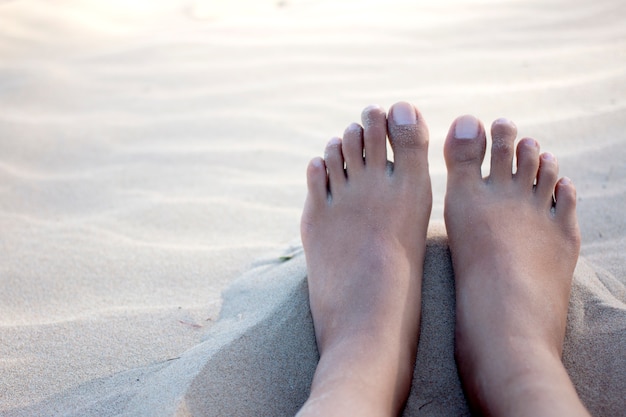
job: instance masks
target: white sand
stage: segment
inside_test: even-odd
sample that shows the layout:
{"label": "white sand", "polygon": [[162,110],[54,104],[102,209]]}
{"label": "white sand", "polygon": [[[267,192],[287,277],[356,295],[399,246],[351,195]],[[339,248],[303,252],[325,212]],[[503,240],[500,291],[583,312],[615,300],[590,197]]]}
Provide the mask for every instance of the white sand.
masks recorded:
{"label": "white sand", "polygon": [[414,386],[405,415],[453,416],[468,415],[452,357],[453,280],[441,225],[445,178],[442,145],[450,121],[459,114],[473,113],[487,123],[501,115],[516,121],[522,136],[533,136],[560,159],[561,173],[572,178],[578,187],[583,256],[576,273],[564,360],[582,398],[596,416],[626,415],[626,215],[626,5],[622,0],[482,1],[312,1],[71,1],[20,0],[0,2],[0,413],[4,416],[72,415],[77,416],[273,416],[293,414],[305,399],[317,356],[306,297],[305,265],[297,244],[299,216],[305,193],[304,169],[310,157],[320,154],[327,139],[341,133],[367,103],[415,102],[431,125],[431,170],[435,197],[424,287],[423,327]]}

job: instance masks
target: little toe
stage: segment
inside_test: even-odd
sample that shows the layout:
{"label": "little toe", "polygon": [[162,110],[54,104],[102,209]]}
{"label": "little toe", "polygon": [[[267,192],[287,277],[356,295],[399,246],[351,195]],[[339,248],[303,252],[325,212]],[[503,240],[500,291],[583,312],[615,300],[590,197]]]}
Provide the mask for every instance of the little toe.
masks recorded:
{"label": "little toe", "polygon": [[328,171],[328,187],[331,193],[335,192],[345,184],[346,177],[344,167],[344,161],[342,153],[342,143],[341,139],[335,137],[330,140],[326,146],[324,158],[327,171]]}
{"label": "little toe", "polygon": [[576,190],[573,184],[569,178],[563,176],[557,183],[555,189],[555,197],[556,201],[555,210],[555,214],[557,219],[562,222],[563,226],[568,231],[572,231],[571,236],[578,236],[577,230],[576,209]]}
{"label": "little toe", "polygon": [[328,181],[325,163],[323,159],[319,157],[315,157],[309,163],[307,169],[307,179],[308,195],[307,199],[311,202],[314,207],[319,208],[326,204],[328,197],[328,192],[327,183]]}
{"label": "little toe", "polygon": [[491,129],[492,144],[491,149],[491,156],[489,181],[496,184],[509,182],[513,177],[512,169],[514,150],[514,143],[517,132],[517,128],[513,122],[505,118],[501,118],[493,122]]}
{"label": "little toe", "polygon": [[540,163],[539,156],[539,145],[536,140],[529,138],[523,138],[518,144],[516,154],[517,152],[517,170],[514,176],[516,184],[520,187],[521,191],[532,190],[533,185],[537,176]]}
{"label": "little toe", "polygon": [[365,161],[366,166],[372,166],[381,169],[385,169],[387,161],[386,148],[387,129],[386,122],[386,115],[383,109],[378,106],[369,106],[362,111],[361,118],[364,129],[363,139],[364,137]]}
{"label": "little toe", "polygon": [[363,169],[364,165],[364,160],[363,153],[364,149],[363,138],[363,129],[360,125],[353,123],[346,128],[342,142],[342,152],[345,162],[348,179],[351,173],[353,174]]}
{"label": "little toe", "polygon": [[428,170],[428,154],[427,156],[429,136],[428,129],[423,118],[419,112],[412,104],[404,102],[400,102],[395,104],[390,108],[387,126],[390,142],[394,155],[394,173],[409,172],[416,174],[422,170]]}
{"label": "little toe", "polygon": [[535,190],[535,194],[540,202],[545,206],[549,208],[552,206],[555,187],[558,177],[558,163],[555,157],[550,153],[545,152],[539,158],[539,168],[537,174],[537,182]]}
{"label": "little toe", "polygon": [[473,181],[482,179],[481,170],[481,165],[485,155],[486,145],[486,138],[483,126],[480,121],[473,116],[469,115],[465,115],[456,119],[451,126],[444,145],[444,155],[448,172],[449,184],[451,179],[454,182],[468,179]]}

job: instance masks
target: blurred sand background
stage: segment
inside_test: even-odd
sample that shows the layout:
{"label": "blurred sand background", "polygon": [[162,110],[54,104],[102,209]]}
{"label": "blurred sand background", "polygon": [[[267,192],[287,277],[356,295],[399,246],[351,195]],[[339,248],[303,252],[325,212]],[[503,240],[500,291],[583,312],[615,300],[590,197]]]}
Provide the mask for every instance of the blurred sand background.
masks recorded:
{"label": "blurred sand background", "polygon": [[451,272],[441,225],[446,172],[441,147],[450,122],[459,114],[472,113],[488,124],[499,116],[515,120],[521,136],[534,137],[560,160],[561,174],[571,177],[578,188],[583,260],[577,272],[565,360],[584,400],[596,415],[626,415],[626,290],[626,3],[620,0],[494,0],[392,1],[322,0],[140,1],[0,0],[0,414],[4,416],[87,415],[102,416],[291,415],[306,397],[316,353],[306,301],[305,268],[298,244],[299,218],[306,190],[304,173],[308,159],[321,153],[327,140],[358,119],[362,107],[374,103],[387,107],[402,99],[417,104],[431,128],[430,158],[434,197],[431,240],[425,285],[424,328],[415,386],[405,414],[455,416],[467,414],[451,358],[452,300]]}

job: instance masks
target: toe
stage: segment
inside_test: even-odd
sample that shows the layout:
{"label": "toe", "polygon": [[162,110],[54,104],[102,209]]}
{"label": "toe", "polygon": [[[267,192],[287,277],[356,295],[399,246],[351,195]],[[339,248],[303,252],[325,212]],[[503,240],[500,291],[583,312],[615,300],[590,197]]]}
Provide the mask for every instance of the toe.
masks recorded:
{"label": "toe", "polygon": [[496,184],[509,182],[512,178],[512,167],[514,152],[514,142],[516,137],[517,131],[515,124],[507,119],[502,118],[493,122],[491,129],[492,144],[491,149],[491,163],[490,168],[489,181]]}
{"label": "toe", "polygon": [[323,159],[318,157],[311,160],[307,168],[307,179],[308,193],[307,200],[315,207],[321,207],[326,203],[328,194],[327,183],[327,176],[326,167]]}
{"label": "toe", "polygon": [[342,142],[342,152],[345,162],[348,179],[351,173],[355,173],[364,168],[363,147],[363,130],[361,126],[355,123],[354,123],[349,126],[345,130]]}
{"label": "toe", "polygon": [[465,115],[456,119],[451,126],[444,147],[444,155],[449,177],[453,181],[466,179],[473,180],[481,179],[481,165],[485,155],[486,143],[486,139],[484,129],[480,121],[470,115]]}
{"label": "toe", "polygon": [[539,168],[537,174],[537,182],[535,192],[536,197],[545,207],[550,208],[553,203],[553,198],[555,187],[558,177],[558,164],[556,158],[550,153],[543,153],[539,158]]}
{"label": "toe", "polygon": [[369,106],[363,110],[361,117],[364,130],[363,136],[364,140],[365,158],[365,162],[366,166],[372,166],[381,169],[385,169],[387,160],[386,151],[386,140],[387,134],[386,115],[383,109],[377,106]]}
{"label": "toe", "polygon": [[564,227],[569,230],[574,230],[577,228],[576,211],[576,190],[573,184],[569,178],[563,176],[557,183],[555,189],[555,195],[556,203],[555,210],[556,218],[561,221]]}
{"label": "toe", "polygon": [[328,172],[328,187],[332,193],[344,185],[346,180],[344,166],[344,161],[342,153],[342,141],[338,138],[333,138],[328,143],[325,150],[325,155],[324,157],[326,168]]}
{"label": "toe", "polygon": [[539,145],[536,140],[528,138],[523,138],[519,143],[517,147],[517,170],[514,176],[516,182],[522,191],[531,190],[538,174],[539,162]]}
{"label": "toe", "polygon": [[416,174],[428,168],[427,156],[429,136],[428,129],[423,118],[417,109],[411,104],[404,102],[400,102],[395,104],[390,108],[387,126],[390,142],[394,155],[394,173],[404,173],[404,172]]}

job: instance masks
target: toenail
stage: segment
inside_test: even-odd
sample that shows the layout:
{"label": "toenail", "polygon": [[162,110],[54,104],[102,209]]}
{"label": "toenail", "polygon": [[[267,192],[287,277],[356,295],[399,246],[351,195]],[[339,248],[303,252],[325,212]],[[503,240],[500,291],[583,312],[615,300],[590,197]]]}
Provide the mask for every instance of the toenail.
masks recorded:
{"label": "toenail", "polygon": [[379,105],[375,104],[371,104],[364,108],[363,112],[365,113],[367,112],[381,110],[379,111],[384,111],[382,107]]}
{"label": "toenail", "polygon": [[499,118],[492,123],[495,125],[500,125],[504,124],[513,125],[514,127],[514,123],[510,120],[506,118]]}
{"label": "toenail", "polygon": [[362,131],[362,127],[358,124],[356,123],[352,123],[346,128],[345,133],[359,133]]}
{"label": "toenail", "polygon": [[539,149],[539,144],[535,139],[529,138],[523,138],[520,142],[522,145],[527,147]]}
{"label": "toenail", "polygon": [[362,115],[364,116],[369,114],[372,113],[384,113],[384,109],[381,106],[377,105],[369,105],[362,111]]}
{"label": "toenail", "polygon": [[559,184],[565,186],[571,184],[571,180],[567,177],[564,177],[560,179]]}
{"label": "toenail", "polygon": [[333,137],[327,144],[324,155],[324,159],[328,159],[329,157],[329,152],[331,148],[335,147],[339,147],[341,144],[341,139],[337,138],[338,137]]}
{"label": "toenail", "polygon": [[324,162],[323,161],[321,158],[316,158],[311,161],[312,165],[317,168],[321,168],[324,166]]}
{"label": "toenail", "polygon": [[416,124],[417,120],[416,113],[414,107],[408,103],[401,102],[394,105],[391,111],[393,120],[396,125],[412,125]]}
{"label": "toenail", "polygon": [[541,155],[541,156],[543,160],[550,162],[554,162],[556,159],[553,154],[549,153],[550,152],[546,152]]}
{"label": "toenail", "polygon": [[478,120],[474,117],[470,115],[466,115],[457,119],[455,127],[455,139],[474,139],[478,137],[479,131],[479,124]]}
{"label": "toenail", "polygon": [[327,145],[329,147],[333,146],[337,146],[341,144],[341,139],[340,139],[337,137],[332,137],[334,138],[330,139]]}
{"label": "toenail", "polygon": [[367,128],[374,126],[378,122],[385,119],[385,113],[384,109],[380,106],[376,105],[370,105],[364,109],[361,115],[362,122],[364,127]]}

